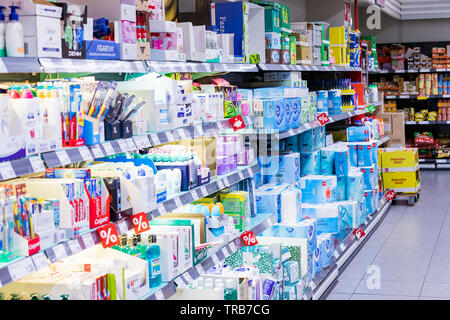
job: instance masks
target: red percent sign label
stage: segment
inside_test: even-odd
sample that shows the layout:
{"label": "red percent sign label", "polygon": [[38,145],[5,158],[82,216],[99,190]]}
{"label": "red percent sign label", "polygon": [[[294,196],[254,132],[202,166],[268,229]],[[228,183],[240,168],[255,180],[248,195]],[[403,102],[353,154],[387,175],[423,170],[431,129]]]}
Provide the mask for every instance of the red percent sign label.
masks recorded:
{"label": "red percent sign label", "polygon": [[365,236],[366,235],[364,231],[361,227],[356,228],[353,232],[353,233],[356,237],[358,240]]}
{"label": "red percent sign label", "polygon": [[108,248],[119,244],[120,242],[118,233],[115,224],[111,223],[97,229],[98,234],[100,238],[102,244],[104,248]]}
{"label": "red percent sign label", "polygon": [[389,200],[389,201],[394,199],[396,195],[395,191],[393,190],[389,190],[385,195],[386,199]]}
{"label": "red percent sign label", "polygon": [[251,231],[245,231],[245,232],[241,234],[241,239],[245,245],[246,246],[253,246],[258,244],[258,242],[253,232]]}
{"label": "red percent sign label", "polygon": [[229,121],[235,133],[237,131],[246,128],[245,123],[241,115],[238,115],[230,119],[229,120]]}
{"label": "red percent sign label", "polygon": [[135,233],[138,234],[142,233],[149,230],[150,230],[150,228],[147,216],[144,212],[133,215],[131,218],[131,220]]}
{"label": "red percent sign label", "polygon": [[324,125],[330,121],[330,120],[326,114],[324,113],[321,114],[317,116],[317,120],[322,124],[320,125]]}

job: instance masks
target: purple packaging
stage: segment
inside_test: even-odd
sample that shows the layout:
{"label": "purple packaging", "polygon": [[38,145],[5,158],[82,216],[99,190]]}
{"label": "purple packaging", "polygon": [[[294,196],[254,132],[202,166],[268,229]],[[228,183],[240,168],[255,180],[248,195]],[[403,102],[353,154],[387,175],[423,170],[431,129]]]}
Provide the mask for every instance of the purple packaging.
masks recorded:
{"label": "purple packaging", "polygon": [[277,282],[272,279],[268,278],[265,278],[262,284],[262,296],[263,300],[271,300],[273,295],[276,283]]}

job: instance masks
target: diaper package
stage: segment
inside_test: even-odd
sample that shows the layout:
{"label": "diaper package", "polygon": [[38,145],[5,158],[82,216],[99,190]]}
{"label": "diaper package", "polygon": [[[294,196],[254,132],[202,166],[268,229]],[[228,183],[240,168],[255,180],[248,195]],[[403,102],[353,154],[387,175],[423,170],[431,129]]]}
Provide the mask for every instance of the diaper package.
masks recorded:
{"label": "diaper package", "polygon": [[300,164],[301,169],[300,170],[300,174],[303,178],[303,176],[312,175],[319,175],[320,173],[320,151],[315,151],[311,152],[303,152],[299,155],[301,155]]}
{"label": "diaper package", "polygon": [[337,176],[330,176],[312,175],[310,176],[302,177],[298,185],[302,193],[302,199],[303,203],[309,203],[316,204],[327,203],[332,202],[337,200],[336,188],[337,188]]}

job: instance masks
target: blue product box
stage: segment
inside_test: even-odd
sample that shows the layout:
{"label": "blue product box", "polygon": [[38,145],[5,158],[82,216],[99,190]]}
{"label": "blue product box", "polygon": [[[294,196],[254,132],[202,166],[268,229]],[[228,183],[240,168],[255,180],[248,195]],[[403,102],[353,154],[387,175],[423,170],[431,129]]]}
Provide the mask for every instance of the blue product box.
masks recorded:
{"label": "blue product box", "polygon": [[300,164],[300,175],[303,177],[309,175],[319,175],[320,173],[320,159],[319,152],[321,151],[314,151],[312,152],[303,152],[299,155],[301,155]]}
{"label": "blue product box", "polygon": [[339,230],[346,230],[350,229],[352,230],[358,227],[361,223],[361,215],[359,207],[359,201],[344,201],[337,203],[339,211]]}
{"label": "blue product box", "polygon": [[370,141],[371,137],[370,130],[369,128],[365,126],[361,126],[357,127],[358,126],[354,126],[352,127],[348,127],[347,130],[347,141],[350,142],[366,142]]}
{"label": "blue product box", "polygon": [[342,151],[338,150],[340,151],[336,151],[335,158],[335,171],[337,176],[347,176],[349,172],[350,166],[350,161],[349,152],[348,150]]}
{"label": "blue product box", "polygon": [[360,167],[360,171],[362,172],[363,176],[363,184],[364,190],[372,190],[376,188],[378,184],[377,183],[377,172],[375,166],[369,166],[367,167]]}
{"label": "blue product box", "polygon": [[358,165],[358,143],[347,143],[348,148],[349,152],[350,160],[350,165],[353,167],[357,167]]}
{"label": "blue product box", "polygon": [[326,148],[320,150],[320,174],[323,175],[333,175],[334,173],[335,159],[335,150]]}
{"label": "blue product box", "polygon": [[345,199],[348,200],[356,200],[361,199],[362,196],[363,198],[364,188],[363,173],[361,172],[351,172],[346,178],[346,194]]}
{"label": "blue product box", "polygon": [[322,90],[317,92],[317,112],[320,113],[328,113],[328,91],[324,90]]}
{"label": "blue product box", "polygon": [[322,270],[322,248],[318,241],[317,246],[313,252],[313,270],[314,268],[313,274],[314,276],[321,272]]}
{"label": "blue product box", "polygon": [[322,254],[321,256],[322,260],[322,268],[325,268],[329,266],[331,262],[334,255],[335,248],[334,243],[334,235],[329,233],[324,233],[318,236],[318,245],[320,245]]}
{"label": "blue product box", "polygon": [[374,158],[373,160],[372,142],[360,142],[358,145],[357,156],[358,162],[357,160],[358,166],[358,167],[371,166],[375,163],[373,163]]}
{"label": "blue product box", "polygon": [[281,185],[269,184],[255,190],[256,206],[258,214],[271,214],[275,213],[280,214],[281,195],[281,191],[285,189],[289,185],[283,184]]}
{"label": "blue product box", "polygon": [[316,220],[316,226],[317,234],[328,233],[337,233],[339,230],[339,219],[340,213],[337,201],[332,203],[322,204],[312,204],[304,203],[302,207],[302,216],[305,218],[311,218]]}
{"label": "blue product box", "polygon": [[337,176],[337,189],[336,195],[337,201],[341,201],[346,200],[346,190],[347,180],[347,176]]}
{"label": "blue product box", "polygon": [[375,212],[375,208],[374,204],[375,198],[375,190],[364,190],[365,203],[366,207],[366,211],[367,215]]}
{"label": "blue product box", "polygon": [[95,39],[90,41],[85,41],[86,45],[86,59],[109,60],[120,60],[120,43],[112,41],[104,40],[99,40]]}
{"label": "blue product box", "polygon": [[300,152],[313,152],[317,150],[317,146],[315,144],[316,139],[315,136],[317,132],[316,130],[310,130],[300,133]]}
{"label": "blue product box", "polygon": [[285,125],[283,130],[288,130],[292,128],[293,115],[292,112],[293,112],[292,101],[294,99],[284,99],[285,115]]}
{"label": "blue product box", "polygon": [[277,99],[275,100],[274,101],[274,111],[275,129],[277,129],[281,131],[283,131],[287,130],[286,120],[286,116],[284,99]]}
{"label": "blue product box", "polygon": [[298,128],[301,124],[301,98],[289,98],[292,99],[292,128]]}
{"label": "blue product box", "polygon": [[299,187],[302,192],[302,202],[305,203],[318,204],[322,204],[331,202],[336,201],[337,197],[336,193],[337,183],[337,176],[327,176],[313,175],[300,178]]}
{"label": "blue product box", "polygon": [[266,32],[265,35],[265,39],[266,49],[276,49],[281,50],[281,33],[275,32]]}
{"label": "blue product box", "polygon": [[291,136],[285,139],[286,147],[285,149],[287,150],[291,150],[294,152],[300,152],[299,146],[300,142],[300,138],[299,135],[293,135],[295,136]]}
{"label": "blue product box", "polygon": [[301,162],[299,153],[291,153],[287,154],[281,155],[278,158],[278,164],[276,161],[277,157],[272,157],[273,159],[271,165],[273,169],[273,173],[271,175],[271,179],[269,179],[269,183],[297,183],[300,179],[300,164]]}

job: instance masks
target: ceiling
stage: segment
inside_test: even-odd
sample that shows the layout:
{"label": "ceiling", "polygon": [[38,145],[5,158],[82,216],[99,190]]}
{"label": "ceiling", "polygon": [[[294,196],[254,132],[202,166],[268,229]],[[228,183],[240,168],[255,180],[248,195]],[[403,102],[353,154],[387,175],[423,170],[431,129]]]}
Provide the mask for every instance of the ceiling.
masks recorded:
{"label": "ceiling", "polygon": [[[385,7],[381,10],[390,16],[401,20],[424,19],[435,19],[450,18],[450,0],[385,0]],[[366,5],[375,4],[377,0],[358,0],[358,4]]]}

